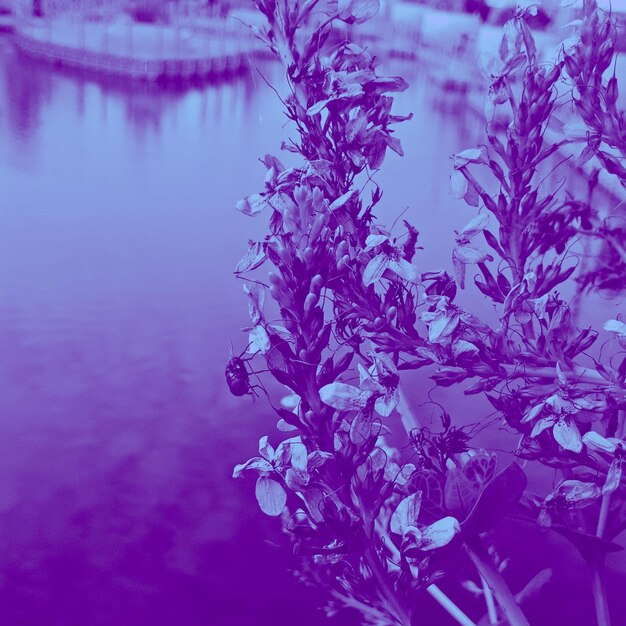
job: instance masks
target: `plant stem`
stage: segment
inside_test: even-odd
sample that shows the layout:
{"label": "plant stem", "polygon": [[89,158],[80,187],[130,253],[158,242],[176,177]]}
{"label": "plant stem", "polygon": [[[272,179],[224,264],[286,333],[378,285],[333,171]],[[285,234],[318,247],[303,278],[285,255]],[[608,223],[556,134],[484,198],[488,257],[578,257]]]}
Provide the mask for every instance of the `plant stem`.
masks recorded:
{"label": "plant stem", "polygon": [[464,546],[468,554],[478,570],[479,573],[488,585],[510,626],[530,626],[529,622],[519,606],[501,574],[495,566],[492,560],[478,541],[469,539],[465,542]]}
{"label": "plant stem", "polygon": [[455,620],[462,626],[476,626],[476,624],[444,593],[436,585],[432,584],[425,590],[432,596],[448,613]]}
{"label": "plant stem", "polygon": [[394,617],[399,625],[404,626],[411,626],[411,616],[398,601],[394,590],[390,588],[388,579],[387,572],[383,570],[378,553],[372,548],[368,548],[365,555],[365,559],[373,575],[376,579],[380,586],[380,592],[381,598],[388,604],[387,609],[390,615]]}
{"label": "plant stem", "polygon": [[[425,589],[438,604],[454,619],[462,626],[477,626],[436,584],[432,584]],[[400,553],[397,549],[377,519],[375,525],[376,530],[382,539],[385,545],[390,552],[393,560],[400,561]],[[399,570],[399,565],[393,565]]]}
{"label": "plant stem", "polygon": [[[592,589],[598,626],[609,626],[611,624],[606,591],[604,580],[604,555],[595,556],[594,554],[590,563],[592,575]],[[602,539],[606,528],[611,497],[611,493],[607,493],[603,495],[601,505],[597,527],[596,536]]]}
{"label": "plant stem", "polygon": [[484,577],[481,576],[481,578],[487,611],[490,624],[498,624],[498,619],[497,612],[492,592]]}
{"label": "plant stem", "polygon": [[610,626],[611,623],[610,619],[603,573],[604,569],[603,558],[599,558],[596,562],[591,564],[593,583],[592,588],[598,626]]}

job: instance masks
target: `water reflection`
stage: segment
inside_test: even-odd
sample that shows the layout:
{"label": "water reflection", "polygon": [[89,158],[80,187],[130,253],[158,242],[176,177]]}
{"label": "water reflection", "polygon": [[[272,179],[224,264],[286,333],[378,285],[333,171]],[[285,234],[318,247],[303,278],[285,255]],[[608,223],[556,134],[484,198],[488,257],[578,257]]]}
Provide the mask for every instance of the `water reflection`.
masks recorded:
{"label": "water reflection", "polygon": [[[228,396],[222,375],[230,337],[241,346],[238,329],[246,325],[245,298],[229,272],[244,251],[246,239],[263,236],[263,220],[250,220],[232,210],[240,196],[258,190],[264,176],[257,157],[276,149],[284,135],[284,119],[272,91],[252,74],[221,84],[197,85],[190,89],[108,81],[64,72],[17,56],[7,39],[0,41],[0,184],[5,198],[0,215],[0,415],[0,464],[3,481],[0,493],[0,620],[8,624],[79,625],[150,623],[154,625],[322,624],[315,595],[298,589],[288,573],[288,551],[264,544],[263,537],[280,541],[275,523],[257,513],[251,484],[229,479],[234,463],[252,454],[256,435],[272,430],[274,421],[261,401],[255,404]],[[378,180],[385,191],[383,218],[392,221],[410,204],[407,217],[419,225],[431,267],[448,267],[453,232],[468,220],[466,208],[448,195],[447,157],[477,141],[476,130],[459,98],[445,95],[418,79],[415,64],[392,69],[408,76],[416,85],[398,98],[398,112],[415,112],[414,121],[398,130],[407,157],[390,157]],[[271,66],[262,73],[277,82]]]}

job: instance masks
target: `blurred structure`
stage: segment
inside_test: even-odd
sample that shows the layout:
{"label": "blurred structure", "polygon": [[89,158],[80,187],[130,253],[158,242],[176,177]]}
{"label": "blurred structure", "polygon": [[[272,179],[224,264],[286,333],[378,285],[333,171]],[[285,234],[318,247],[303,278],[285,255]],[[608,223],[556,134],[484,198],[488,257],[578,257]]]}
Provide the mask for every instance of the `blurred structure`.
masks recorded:
{"label": "blurred structure", "polygon": [[245,68],[259,46],[253,34],[235,19],[225,19],[226,5],[196,1],[172,2],[160,2],[156,0],[21,0],[16,4],[17,22],[16,45],[25,53],[54,63],[88,71],[148,80],[170,79],[187,80],[234,74]]}

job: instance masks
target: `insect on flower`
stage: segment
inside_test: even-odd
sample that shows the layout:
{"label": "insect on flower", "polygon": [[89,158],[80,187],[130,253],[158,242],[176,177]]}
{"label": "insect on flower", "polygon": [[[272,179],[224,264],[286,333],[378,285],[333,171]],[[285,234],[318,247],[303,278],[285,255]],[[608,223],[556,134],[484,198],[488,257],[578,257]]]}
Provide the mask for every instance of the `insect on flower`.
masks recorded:
{"label": "insect on flower", "polygon": [[254,357],[244,358],[245,350],[240,356],[235,356],[231,347],[231,356],[226,365],[225,372],[226,381],[230,391],[235,396],[240,397],[246,395],[258,396],[254,389],[261,387],[258,385],[252,385],[250,379],[250,375],[258,372],[249,372],[246,363]]}

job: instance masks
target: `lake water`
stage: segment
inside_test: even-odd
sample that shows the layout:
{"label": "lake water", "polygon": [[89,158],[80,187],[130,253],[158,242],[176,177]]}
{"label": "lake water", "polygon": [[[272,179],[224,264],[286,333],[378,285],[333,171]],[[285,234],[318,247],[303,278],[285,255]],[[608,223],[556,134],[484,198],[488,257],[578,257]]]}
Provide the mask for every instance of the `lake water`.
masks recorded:
{"label": "lake water", "polygon": [[[183,92],[98,81],[17,57],[9,37],[0,40],[0,409],[0,621],[6,625],[75,626],[146,624],[153,626],[315,625],[324,623],[315,594],[296,585],[288,571],[288,551],[274,521],[258,514],[251,482],[230,480],[232,465],[254,454],[258,435],[271,431],[275,420],[264,403],[230,397],[222,373],[231,340],[238,350],[245,348],[246,301],[231,272],[251,238],[262,236],[265,221],[248,219],[233,210],[237,199],[261,187],[264,173],[257,159],[277,148],[287,132],[276,96],[256,74]],[[395,217],[406,208],[428,243],[429,267],[448,266],[453,227],[461,228],[472,214],[448,195],[448,156],[477,142],[476,126],[461,98],[421,84],[413,67],[402,69],[416,85],[398,98],[397,111],[416,114],[399,132],[407,157],[390,156],[378,180],[385,191],[385,215]],[[272,80],[276,70],[270,65],[262,70]]]}

